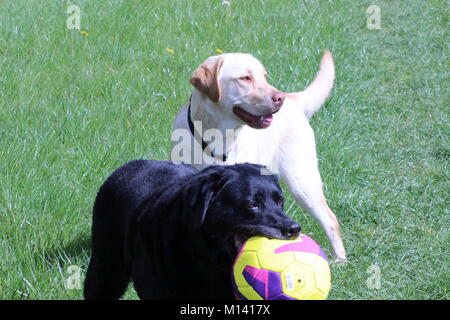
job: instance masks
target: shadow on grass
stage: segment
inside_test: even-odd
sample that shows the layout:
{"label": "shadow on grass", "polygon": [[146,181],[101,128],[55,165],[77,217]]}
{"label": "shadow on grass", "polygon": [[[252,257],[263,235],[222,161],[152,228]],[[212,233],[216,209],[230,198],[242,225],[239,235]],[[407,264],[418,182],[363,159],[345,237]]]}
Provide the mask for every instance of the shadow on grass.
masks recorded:
{"label": "shadow on grass", "polygon": [[72,265],[76,265],[82,269],[86,269],[90,255],[91,241],[91,235],[84,234],[78,237],[73,240],[66,245],[60,247],[52,248],[47,250],[43,252],[43,257],[49,264],[54,265],[63,266]]}
{"label": "shadow on grass", "polygon": [[[42,270],[41,277],[37,277],[36,282],[44,282],[51,286],[55,290],[55,283],[57,292],[62,295],[74,292],[75,296],[64,296],[67,298],[79,298],[79,290],[65,290],[65,284],[67,280],[75,271],[71,271],[69,267],[74,266],[78,267],[81,272],[82,279],[84,279],[84,273],[87,267],[89,261],[91,244],[91,234],[81,234],[65,245],[63,244],[38,251],[32,258],[34,262],[28,262],[35,266],[39,266]],[[10,287],[4,285],[0,286],[0,295],[3,299],[14,300],[42,299],[42,292],[36,293],[27,281]],[[48,277],[48,274],[52,274],[52,277]],[[58,279],[58,272],[61,278]],[[49,298],[47,295],[43,297]]]}

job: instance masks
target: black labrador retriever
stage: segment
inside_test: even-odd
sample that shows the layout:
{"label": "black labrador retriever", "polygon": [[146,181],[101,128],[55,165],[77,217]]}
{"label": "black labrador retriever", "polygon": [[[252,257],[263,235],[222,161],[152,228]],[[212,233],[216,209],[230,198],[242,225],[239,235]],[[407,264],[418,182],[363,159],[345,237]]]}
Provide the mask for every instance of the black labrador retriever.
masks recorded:
{"label": "black labrador retriever", "polygon": [[92,242],[92,252],[85,282],[84,293],[85,299],[117,299],[121,297],[130,281],[134,282],[134,287],[141,299],[233,299],[231,276],[233,260],[241,244],[250,237],[257,235],[283,239],[295,238],[300,232],[300,226],[283,213],[283,196],[276,175],[260,175],[261,167],[257,165],[243,164],[228,166],[213,166],[199,171],[188,165],[179,165],[163,161],[136,160],[128,163],[118,169],[110,176],[99,190],[93,209]]}

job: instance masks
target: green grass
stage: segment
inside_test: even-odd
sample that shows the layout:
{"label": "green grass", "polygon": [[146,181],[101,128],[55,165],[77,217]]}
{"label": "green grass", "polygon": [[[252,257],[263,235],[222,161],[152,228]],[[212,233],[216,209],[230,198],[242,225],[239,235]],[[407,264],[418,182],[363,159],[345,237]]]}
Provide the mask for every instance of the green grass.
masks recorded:
{"label": "green grass", "polygon": [[[0,299],[82,299],[81,290],[66,290],[67,268],[73,264],[85,271],[89,257],[91,209],[98,187],[115,168],[133,158],[169,159],[171,122],[180,106],[187,101],[191,88],[187,80],[194,68],[217,49],[229,52],[249,52],[259,58],[271,74],[270,82],[283,91],[299,91],[313,79],[323,48],[331,49],[337,69],[337,81],[332,97],[310,122],[315,130],[321,171],[329,203],[340,219],[349,259],[347,266],[332,266],[333,286],[329,299],[449,299],[449,141],[448,24],[449,9],[444,1],[243,1],[232,1],[230,17],[220,0],[174,1],[17,1],[0,1]],[[288,197],[289,213],[329,252],[326,237],[318,225]],[[87,36],[66,28],[67,7],[70,3],[81,7],[81,29],[90,32]],[[366,8],[374,3],[381,8],[381,30],[369,30],[366,26]],[[381,272],[381,289],[370,289],[366,282],[372,274],[366,272],[371,265],[377,265]],[[125,298],[137,298],[130,289]]]}

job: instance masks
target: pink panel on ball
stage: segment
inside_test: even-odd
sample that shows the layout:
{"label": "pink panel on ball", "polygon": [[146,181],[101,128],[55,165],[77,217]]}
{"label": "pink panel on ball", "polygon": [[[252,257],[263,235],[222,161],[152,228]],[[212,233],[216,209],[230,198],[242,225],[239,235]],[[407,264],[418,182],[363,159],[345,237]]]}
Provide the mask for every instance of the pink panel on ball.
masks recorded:
{"label": "pink panel on ball", "polygon": [[309,236],[305,235],[301,235],[301,237],[303,241],[299,241],[291,243],[286,244],[279,247],[274,250],[274,253],[277,254],[285,252],[289,252],[293,251],[311,253],[319,255],[325,259],[327,262],[328,260],[319,245],[312,239]]}

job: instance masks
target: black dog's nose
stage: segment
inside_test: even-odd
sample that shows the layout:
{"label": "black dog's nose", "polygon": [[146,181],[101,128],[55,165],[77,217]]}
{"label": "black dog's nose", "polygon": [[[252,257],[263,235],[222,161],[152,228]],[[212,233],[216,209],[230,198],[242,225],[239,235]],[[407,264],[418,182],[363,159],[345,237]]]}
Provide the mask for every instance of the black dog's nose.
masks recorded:
{"label": "black dog's nose", "polygon": [[287,227],[282,229],[282,231],[283,235],[290,239],[298,236],[301,230],[300,224],[294,223]]}

